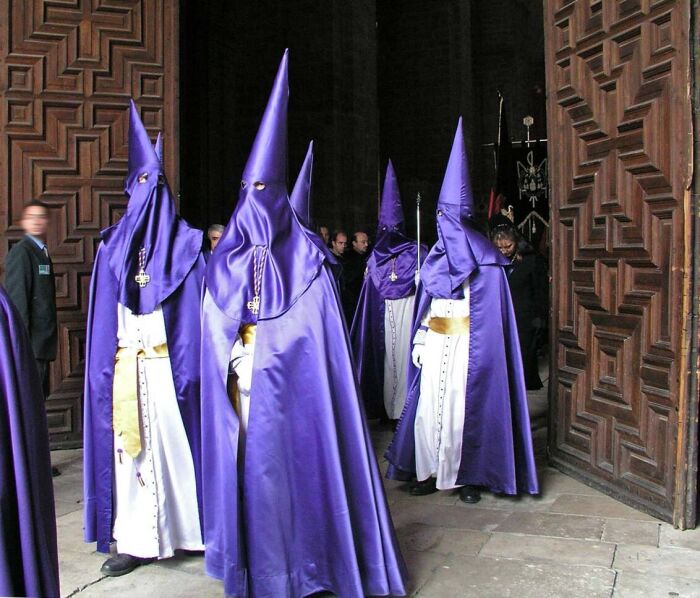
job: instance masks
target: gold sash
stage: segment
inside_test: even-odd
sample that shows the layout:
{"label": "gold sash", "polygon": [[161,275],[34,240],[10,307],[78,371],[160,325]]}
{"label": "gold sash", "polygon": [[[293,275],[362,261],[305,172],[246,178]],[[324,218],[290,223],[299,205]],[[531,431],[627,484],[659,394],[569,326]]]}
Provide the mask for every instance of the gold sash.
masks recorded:
{"label": "gold sash", "polygon": [[430,319],[428,325],[431,330],[437,333],[445,335],[455,335],[468,334],[469,332],[470,320],[468,316],[463,317],[456,317],[452,318],[442,317],[434,317]]}
{"label": "gold sash", "polygon": [[115,357],[115,367],[113,385],[113,430],[122,437],[125,451],[134,459],[139,455],[142,447],[141,442],[139,420],[138,359],[151,359],[169,357],[167,343],[158,346],[139,349],[131,347],[119,347]]}

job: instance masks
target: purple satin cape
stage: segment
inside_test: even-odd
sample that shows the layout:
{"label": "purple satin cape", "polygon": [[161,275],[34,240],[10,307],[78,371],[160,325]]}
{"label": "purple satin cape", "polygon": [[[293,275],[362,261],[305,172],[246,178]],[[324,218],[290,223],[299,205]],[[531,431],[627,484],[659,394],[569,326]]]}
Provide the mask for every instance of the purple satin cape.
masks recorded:
{"label": "purple satin cape", "polygon": [[[415,293],[416,243],[400,233],[392,232],[380,237],[367,263],[367,272],[364,279],[351,329],[350,335],[358,378],[367,416],[371,419],[386,416],[383,397],[385,344],[384,337],[384,319],[385,301],[407,297]],[[392,271],[392,256],[396,256],[395,269],[398,279],[392,282],[389,277]],[[421,256],[427,255],[427,247],[422,247]]]}
{"label": "purple satin cape", "polygon": [[[512,495],[520,493],[537,494],[539,490],[534,459],[525,385],[516,325],[505,271],[501,266],[483,265],[473,271],[470,281],[470,343],[462,456],[456,484],[482,486],[493,492]],[[393,440],[386,453],[390,466],[386,476],[394,479],[407,480],[415,476],[415,449],[414,426],[419,395],[421,370],[409,362],[407,400]],[[430,306],[432,298],[420,284],[418,290],[413,335]]]}
{"label": "purple satin cape", "polygon": [[[87,326],[84,420],[84,507],[85,542],[97,542],[97,551],[108,552],[112,537],[113,517],[113,466],[112,393],[115,356],[117,348],[117,320],[119,292],[118,280],[109,266],[112,248],[111,236],[120,223],[103,232],[103,241],[98,250],[92,275]],[[205,263],[201,252],[180,284],[162,303],[169,352],[178,403],[193,457],[201,522],[201,468],[200,387],[200,302]]]}
{"label": "purple satin cape", "polygon": [[238,457],[239,423],[226,391],[229,354],[242,321],[228,317],[206,292],[203,305],[202,398],[204,531],[207,542],[205,560],[207,573],[224,581],[225,595],[240,597],[299,597],[325,590],[344,597],[372,595],[403,595],[405,568],[396,539],[379,472],[359,400],[346,331],[340,310],[337,290],[328,265],[323,267],[299,299],[282,316],[258,320],[255,347],[249,420],[244,459]]}
{"label": "purple satin cape", "polygon": [[25,327],[4,289],[0,286],[0,596],[56,597],[60,596],[55,513],[47,424],[43,395],[33,353]]}

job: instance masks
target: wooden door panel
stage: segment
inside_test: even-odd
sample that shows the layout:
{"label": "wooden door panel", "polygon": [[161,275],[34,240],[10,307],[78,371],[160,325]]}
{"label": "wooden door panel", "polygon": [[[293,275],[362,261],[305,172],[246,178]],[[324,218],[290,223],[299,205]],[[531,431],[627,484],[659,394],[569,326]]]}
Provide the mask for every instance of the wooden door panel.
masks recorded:
{"label": "wooden door panel", "polygon": [[689,89],[689,10],[686,2],[667,0],[545,0],[545,20],[548,91],[548,132],[551,147],[552,221],[553,329],[551,391],[550,454],[554,463],[638,507],[666,519],[673,519],[682,480],[677,477],[680,456],[687,441],[680,415],[687,401],[683,380],[687,373],[689,260],[687,233],[692,134]]}
{"label": "wooden door panel", "polygon": [[172,186],[177,190],[177,104],[177,3],[164,0],[79,0],[60,2],[44,0],[2,0],[2,37],[5,41],[0,50],[0,92],[2,99],[0,161],[0,175],[6,183],[0,187],[0,262],[13,242],[22,237],[18,222],[23,205],[33,197],[48,203],[52,219],[48,244],[55,264],[59,318],[59,355],[51,370],[52,393],[46,407],[53,446],[79,445],[82,437],[82,397],[85,327],[90,275],[100,230],[117,221],[124,209],[123,180],[127,167],[128,98],[136,99],[146,125],[154,136],[158,130],[164,131],[166,168]]}

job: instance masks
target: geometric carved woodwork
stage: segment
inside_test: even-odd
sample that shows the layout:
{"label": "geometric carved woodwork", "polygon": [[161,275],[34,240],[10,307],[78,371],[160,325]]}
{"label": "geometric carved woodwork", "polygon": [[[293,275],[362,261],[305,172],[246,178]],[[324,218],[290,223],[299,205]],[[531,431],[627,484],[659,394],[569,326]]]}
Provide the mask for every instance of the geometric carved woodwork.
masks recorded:
{"label": "geometric carved woodwork", "polygon": [[177,189],[177,85],[178,3],[165,0],[2,0],[1,6],[0,91],[2,98],[0,161],[0,231],[0,265],[11,245],[23,235],[18,224],[23,205],[34,197],[49,205],[51,220],[47,243],[55,266],[59,328],[59,355],[51,369],[51,394],[46,406],[53,446],[79,445],[82,440],[82,405],[85,329],[90,275],[100,231],[118,220],[126,205],[123,182],[127,167],[128,99],[134,97],[151,136],[164,132],[166,170],[172,188]]}
{"label": "geometric carved woodwork", "polygon": [[685,413],[687,361],[688,275],[686,261],[691,247],[686,234],[692,141],[689,84],[689,8],[683,0],[545,0],[546,63],[548,84],[548,134],[553,148],[551,163],[553,324],[550,436],[550,454],[554,463],[628,503],[668,520],[674,519],[684,481],[676,470],[686,437],[678,413]]}

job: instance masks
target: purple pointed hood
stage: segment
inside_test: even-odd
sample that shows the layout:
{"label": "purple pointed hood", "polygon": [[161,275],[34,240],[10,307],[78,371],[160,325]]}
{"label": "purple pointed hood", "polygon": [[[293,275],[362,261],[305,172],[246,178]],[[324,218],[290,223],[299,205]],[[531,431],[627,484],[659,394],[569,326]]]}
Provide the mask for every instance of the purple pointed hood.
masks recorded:
{"label": "purple pointed hood", "polygon": [[293,209],[303,226],[309,229],[312,229],[311,204],[311,188],[313,168],[313,141],[310,141],[304,161],[289,199]]}
{"label": "purple pointed hood", "polygon": [[[101,233],[110,268],[118,280],[119,290],[119,302],[137,314],[149,313],[176,290],[192,268],[201,250],[202,232],[191,227],[177,215],[173,198],[164,174],[161,161],[162,145],[157,141],[155,149],[139,116],[137,107],[132,99],[130,106],[128,173],[125,183],[125,192],[129,199],[126,212],[119,222]],[[141,266],[140,261],[150,279],[146,286],[140,287],[135,280]]]}
{"label": "purple pointed hood", "polygon": [[378,226],[378,235],[385,231],[404,230],[404,217],[401,199],[396,174],[391,160],[389,159],[386,172],[381,202]]}
{"label": "purple pointed hood", "polygon": [[[413,293],[416,262],[416,242],[405,234],[403,209],[396,174],[390,159],[387,166],[382,195],[376,241],[367,263],[367,270],[375,285],[386,298],[394,298]],[[399,277],[395,280],[391,281],[392,272]]]}
{"label": "purple pointed hood", "polygon": [[421,281],[430,296],[438,298],[457,299],[463,297],[462,284],[478,266],[491,265],[508,265],[508,261],[476,227],[473,221],[474,206],[461,118],[460,116],[451,152],[437,204],[437,218],[438,240],[429,253],[421,269]]}
{"label": "purple pointed hood", "polygon": [[321,252],[332,265],[337,265],[337,259],[323,241],[318,234],[314,232],[312,227],[311,204],[312,174],[313,176],[313,140],[309,144],[305,158],[289,199],[291,205],[303,230],[307,236]]}
{"label": "purple pointed hood", "polygon": [[[208,264],[206,282],[210,295],[219,308],[231,318],[247,323],[274,318],[286,312],[306,290],[320,270],[324,257],[299,224],[290,204],[286,185],[288,77],[288,51],[285,51],[277,73],[271,94],[243,174],[238,204]],[[248,305],[257,296],[259,300],[258,313],[254,312]]]}

